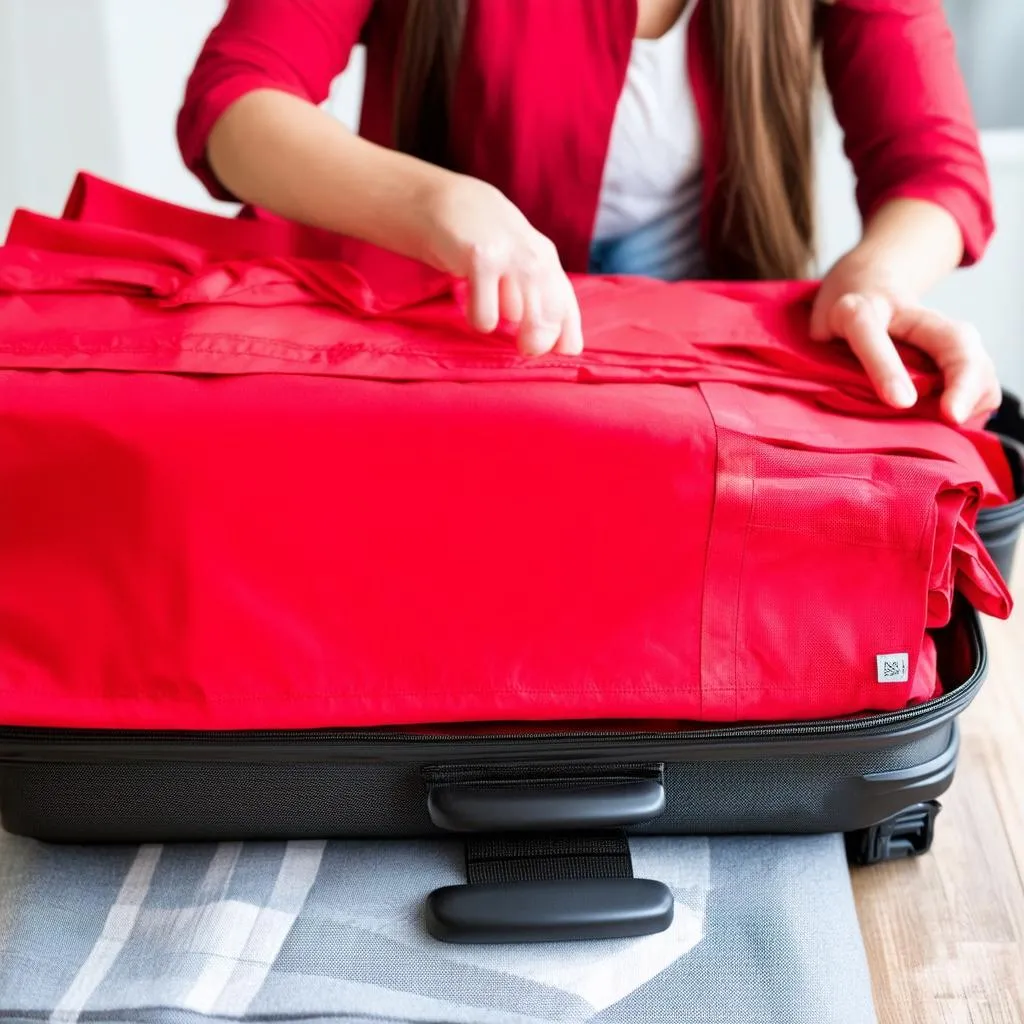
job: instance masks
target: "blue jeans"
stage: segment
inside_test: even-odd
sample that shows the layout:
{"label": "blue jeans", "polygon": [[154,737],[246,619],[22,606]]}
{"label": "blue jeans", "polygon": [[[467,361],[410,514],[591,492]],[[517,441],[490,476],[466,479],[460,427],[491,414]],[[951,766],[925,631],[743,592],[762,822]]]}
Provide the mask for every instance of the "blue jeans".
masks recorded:
{"label": "blue jeans", "polygon": [[688,232],[680,227],[679,221],[673,217],[654,222],[619,238],[595,241],[591,246],[589,272],[595,274],[644,276],[670,281],[704,277],[704,259],[698,231]]}

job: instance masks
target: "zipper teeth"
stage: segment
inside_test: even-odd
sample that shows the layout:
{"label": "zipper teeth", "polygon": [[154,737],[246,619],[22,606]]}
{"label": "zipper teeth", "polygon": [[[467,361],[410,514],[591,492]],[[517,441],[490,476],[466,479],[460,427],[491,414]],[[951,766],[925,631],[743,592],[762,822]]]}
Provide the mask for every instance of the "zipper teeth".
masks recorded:
{"label": "zipper teeth", "polygon": [[979,512],[977,521],[979,528],[989,528],[1003,525],[1007,523],[1014,525],[1024,518],[1024,497],[1015,500],[1005,505],[983,510]]}
{"label": "zipper teeth", "polygon": [[480,734],[451,732],[392,732],[380,730],[315,730],[293,731],[257,730],[241,732],[173,732],[145,731],[117,733],[26,728],[0,730],[0,742],[23,742],[27,740],[57,744],[78,744],[98,741],[116,746],[144,742],[187,742],[201,745],[223,743],[242,747],[267,742],[330,744],[362,742],[428,744],[432,742],[453,742],[485,745],[553,742],[577,739],[622,742],[667,742],[680,739],[696,744],[728,740],[737,741],[860,732],[875,733],[907,721],[931,719],[944,713],[948,708],[969,703],[981,681],[980,674],[952,691],[924,705],[875,716],[841,721],[829,720],[812,720],[768,726],[634,732],[584,729],[575,730]]}
{"label": "zipper teeth", "polygon": [[824,719],[752,727],[694,728],[689,730],[639,731],[635,732],[586,729],[516,733],[414,732],[345,729],[291,730],[257,730],[234,732],[131,731],[81,730],[28,727],[0,728],[0,744],[47,743],[59,746],[98,743],[117,747],[131,744],[180,742],[204,745],[225,744],[243,749],[264,743],[319,744],[398,743],[416,745],[448,742],[489,747],[575,740],[602,740],[614,743],[669,743],[680,740],[695,745],[725,741],[796,738],[811,735],[833,735],[853,733],[876,735],[905,722],[929,723],[969,704],[984,681],[987,669],[987,653],[980,622],[974,614],[967,623],[975,654],[973,670],[964,683],[925,704],[877,715],[839,721]]}

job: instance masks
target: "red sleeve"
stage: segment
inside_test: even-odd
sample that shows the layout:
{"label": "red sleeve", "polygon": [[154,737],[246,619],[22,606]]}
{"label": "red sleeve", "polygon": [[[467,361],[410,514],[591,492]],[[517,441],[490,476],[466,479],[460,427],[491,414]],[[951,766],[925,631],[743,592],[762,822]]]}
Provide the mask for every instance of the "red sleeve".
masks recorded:
{"label": "red sleeve", "polygon": [[857,198],[863,217],[868,218],[883,202],[901,197],[929,200],[946,209],[957,221],[963,234],[965,266],[980,258],[994,230],[990,184],[967,91],[956,58],[954,39],[939,0],[837,0],[819,11],[825,71],[837,118],[845,134],[845,149],[858,179]]}
{"label": "red sleeve", "polygon": [[206,157],[207,140],[214,125],[227,108],[244,95],[259,88],[275,88],[320,104],[327,98],[332,81],[345,69],[372,7],[374,0],[229,0],[224,15],[207,40],[190,77],[177,125],[178,144],[185,162],[216,198],[233,199],[213,174]]}

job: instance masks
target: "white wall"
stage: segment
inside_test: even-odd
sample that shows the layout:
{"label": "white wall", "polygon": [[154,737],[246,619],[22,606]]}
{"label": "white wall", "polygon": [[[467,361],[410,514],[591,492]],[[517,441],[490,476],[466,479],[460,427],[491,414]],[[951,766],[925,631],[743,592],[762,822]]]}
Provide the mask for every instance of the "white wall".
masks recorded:
{"label": "white wall", "polygon": [[[23,204],[45,212],[57,213],[76,172],[84,168],[156,196],[194,207],[231,210],[213,201],[182,165],[174,137],[175,121],[188,73],[206,36],[224,9],[221,0],[0,0],[0,139],[8,141],[0,156],[0,218],[5,224],[13,207]],[[363,59],[358,51],[347,74],[336,83],[328,107],[350,125],[357,125]]]}
{"label": "white wall", "polygon": [[224,8],[221,0],[176,0],[154,3],[143,0],[84,0],[84,5],[93,7],[101,24],[105,42],[114,104],[111,114],[116,125],[118,179],[125,185],[191,206],[212,208],[216,206],[198,182],[184,171],[175,141],[175,120],[186,78],[206,36]]}
{"label": "white wall", "polygon": [[973,322],[978,326],[996,361],[1004,386],[1011,388],[1019,395],[1024,395],[1024,130],[985,132],[984,146],[992,177],[996,203],[997,231],[990,250],[980,265],[951,276],[934,291],[934,303],[953,315]]}
{"label": "white wall", "polygon": [[[177,0],[157,4],[132,0],[98,0],[108,54],[116,116],[120,179],[124,184],[186,205],[217,209],[218,205],[182,166],[174,135],[174,123],[188,73],[206,36],[223,11],[223,0]],[[356,125],[361,88],[362,54],[355,56],[348,73],[336,84],[329,106],[350,125]],[[83,0],[88,6],[97,0]]]}
{"label": "white wall", "polygon": [[14,205],[26,205],[47,210],[57,210],[77,167],[88,167],[103,175],[117,175],[119,168],[106,35],[97,4],[91,0],[0,0],[0,218],[5,224]]}
{"label": "white wall", "polygon": [[1024,4],[1019,0],[942,0],[957,42],[958,56],[982,127],[986,129],[1024,128],[1024,75],[1021,71],[1021,52],[1024,47]]}
{"label": "white wall", "polygon": [[[129,186],[188,206],[219,208],[181,165],[174,138],[174,123],[187,74],[204,38],[223,10],[223,0],[0,0],[0,215],[4,223],[16,204],[56,213],[77,170],[84,168],[120,181]],[[1024,393],[1024,191],[1024,131],[986,132],[984,140],[996,191],[999,234],[981,267],[956,274],[936,290],[930,300],[944,310],[979,324],[1007,385]],[[856,239],[859,223],[852,195],[852,175],[842,154],[838,128],[830,117],[824,117],[821,130],[818,201],[823,263],[827,264]],[[361,84],[361,54],[335,88],[328,106],[344,121],[355,125]]]}

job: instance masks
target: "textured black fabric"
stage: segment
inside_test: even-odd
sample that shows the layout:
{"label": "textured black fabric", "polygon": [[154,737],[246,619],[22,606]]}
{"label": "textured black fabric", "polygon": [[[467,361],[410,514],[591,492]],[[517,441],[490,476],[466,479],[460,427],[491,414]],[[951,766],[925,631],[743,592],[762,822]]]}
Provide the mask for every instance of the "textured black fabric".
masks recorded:
{"label": "textured black fabric", "polygon": [[[19,764],[0,765],[0,814],[8,831],[57,842],[125,842],[220,841],[244,839],[420,837],[439,834],[428,816],[426,766],[409,763],[289,763],[119,762]],[[669,805],[658,820],[630,829],[630,833],[707,835],[734,832],[843,832],[869,825],[892,812],[876,813],[874,790],[862,784],[863,776],[915,767],[940,756],[953,740],[949,722],[882,746],[852,747],[794,757],[773,757],[768,749],[755,756],[666,763],[663,776]],[[934,797],[908,791],[906,805]],[[510,770],[495,763],[491,773]],[[513,773],[521,779],[523,768],[517,764]]]}
{"label": "textured black fabric", "polygon": [[472,836],[466,841],[466,873],[469,884],[503,883],[548,880],[574,880],[596,878],[632,878],[633,874],[629,847],[624,833],[601,833],[597,834]]}
{"label": "textured black fabric", "polygon": [[549,763],[507,762],[480,764],[429,765],[423,768],[422,775],[430,786],[486,784],[491,787],[578,789],[592,786],[597,782],[604,785],[647,779],[663,780],[665,765],[660,762],[591,762],[581,761],[553,761]]}

